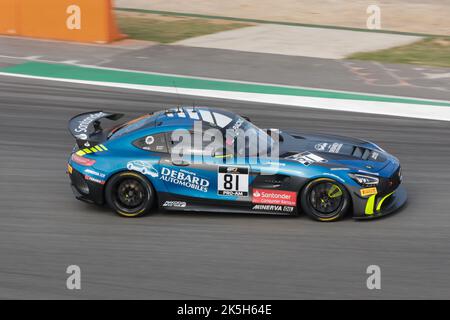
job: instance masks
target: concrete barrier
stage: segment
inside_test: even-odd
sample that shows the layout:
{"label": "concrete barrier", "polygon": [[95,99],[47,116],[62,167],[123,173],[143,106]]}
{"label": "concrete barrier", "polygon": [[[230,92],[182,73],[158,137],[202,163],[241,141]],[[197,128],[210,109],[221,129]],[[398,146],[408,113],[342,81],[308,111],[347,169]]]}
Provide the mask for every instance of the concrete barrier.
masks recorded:
{"label": "concrete barrier", "polygon": [[115,20],[111,0],[23,0],[0,0],[0,34],[17,35],[38,38],[83,42],[106,43],[123,38],[125,36],[120,33]]}

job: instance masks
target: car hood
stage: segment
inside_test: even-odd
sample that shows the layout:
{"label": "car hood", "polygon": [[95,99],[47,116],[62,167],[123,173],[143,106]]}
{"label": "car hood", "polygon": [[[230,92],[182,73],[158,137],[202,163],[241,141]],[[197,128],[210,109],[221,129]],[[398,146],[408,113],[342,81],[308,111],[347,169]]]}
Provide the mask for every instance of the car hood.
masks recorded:
{"label": "car hood", "polygon": [[305,155],[312,154],[312,159],[316,156],[325,160],[320,165],[335,167],[344,167],[376,174],[392,162],[399,162],[396,158],[387,153],[375,144],[364,140],[335,135],[317,134],[310,134],[294,132],[280,132],[280,158],[288,160],[298,159],[300,154],[304,153]]}

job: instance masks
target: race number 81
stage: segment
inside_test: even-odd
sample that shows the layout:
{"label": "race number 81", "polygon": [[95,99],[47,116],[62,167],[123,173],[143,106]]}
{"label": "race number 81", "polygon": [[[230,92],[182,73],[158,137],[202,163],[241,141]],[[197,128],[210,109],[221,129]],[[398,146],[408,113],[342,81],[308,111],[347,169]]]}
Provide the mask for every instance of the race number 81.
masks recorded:
{"label": "race number 81", "polygon": [[248,196],[249,183],[248,180],[249,171],[247,167],[242,167],[220,166],[218,173],[218,194],[228,196],[241,196],[245,197]]}

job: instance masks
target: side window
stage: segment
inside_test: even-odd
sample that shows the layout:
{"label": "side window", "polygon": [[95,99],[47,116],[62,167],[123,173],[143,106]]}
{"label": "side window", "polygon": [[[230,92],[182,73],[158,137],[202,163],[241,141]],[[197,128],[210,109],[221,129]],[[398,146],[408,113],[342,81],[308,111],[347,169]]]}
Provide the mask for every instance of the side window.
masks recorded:
{"label": "side window", "polygon": [[[214,147],[211,142],[216,142],[217,144],[216,136],[212,135],[207,132],[208,127],[206,127],[205,131],[199,133],[199,136],[197,136],[197,140],[199,137],[202,141],[197,146],[194,142],[195,138],[195,134],[193,131],[189,131],[189,137],[186,138],[189,140],[185,140],[182,138],[178,141],[173,141],[172,138],[171,133],[167,133],[167,139],[169,147],[171,152],[176,146],[177,150],[176,152],[180,151],[185,147],[184,152],[189,153],[193,155],[200,155],[211,154],[211,152]],[[223,137],[219,130],[216,130],[220,133],[219,138]],[[185,144],[187,141],[187,144],[183,145],[183,141]]]}
{"label": "side window", "polygon": [[164,133],[161,133],[157,134],[145,136],[133,142],[133,145],[141,149],[154,152],[166,153],[168,152],[167,147],[166,141]]}

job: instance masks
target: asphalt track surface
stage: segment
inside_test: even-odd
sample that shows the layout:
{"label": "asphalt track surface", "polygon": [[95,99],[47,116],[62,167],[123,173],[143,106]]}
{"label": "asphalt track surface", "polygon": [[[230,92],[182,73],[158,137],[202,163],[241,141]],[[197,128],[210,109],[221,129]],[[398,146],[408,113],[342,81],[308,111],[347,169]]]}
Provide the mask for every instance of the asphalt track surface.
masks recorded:
{"label": "asphalt track surface", "polygon": [[[277,106],[197,98],[197,104],[228,108],[250,116],[257,125],[264,126],[343,134],[372,140],[399,157],[404,167],[404,182],[409,194],[409,201],[406,207],[396,214],[379,220],[359,222],[348,219],[335,223],[317,223],[303,216],[289,217],[203,213],[158,213],[138,219],[123,219],[106,210],[74,200],[65,172],[66,163],[73,141],[66,128],[68,119],[75,114],[96,109],[125,112],[129,117],[183,103],[192,104],[192,97],[175,97],[161,94],[41,81],[0,77],[0,298],[42,298],[209,299],[294,299],[425,298],[450,299],[450,247],[449,146],[450,124],[443,122]],[[70,291],[65,288],[67,265],[80,265],[82,273],[82,290]],[[380,265],[382,273],[382,290],[366,289],[366,268],[370,265]]]}
{"label": "asphalt track surface", "polygon": [[443,68],[396,64],[383,64],[376,62],[349,60],[337,60],[244,52],[229,50],[190,47],[175,45],[158,45],[138,42],[135,47],[119,46],[89,45],[11,37],[0,37],[0,67],[3,63],[14,64],[30,61],[53,63],[75,63],[93,66],[201,77],[307,87],[322,89],[339,90],[430,99],[450,100],[450,68]]}

